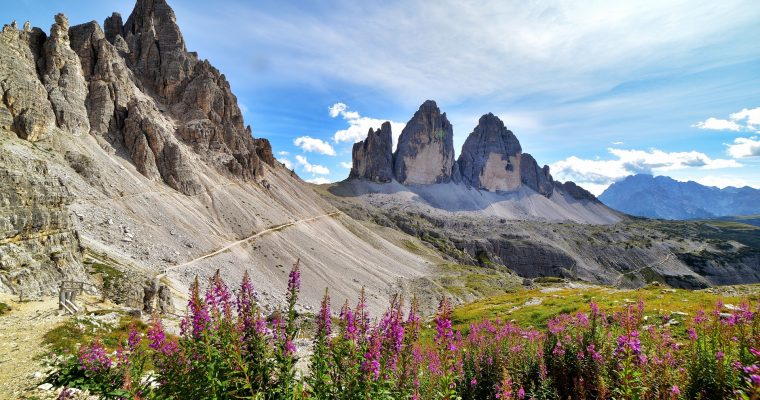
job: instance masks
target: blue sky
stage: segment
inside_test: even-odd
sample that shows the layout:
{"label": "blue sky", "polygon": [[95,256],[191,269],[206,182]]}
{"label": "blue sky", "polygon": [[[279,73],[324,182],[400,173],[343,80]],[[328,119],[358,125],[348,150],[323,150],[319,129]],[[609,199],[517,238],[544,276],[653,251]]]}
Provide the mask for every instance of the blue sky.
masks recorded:
{"label": "blue sky", "polygon": [[[226,73],[254,136],[270,138],[277,157],[293,166],[302,178],[317,182],[341,180],[347,176],[352,143],[363,138],[368,128],[392,120],[395,136],[423,101],[434,98],[453,123],[457,153],[481,114],[493,111],[518,136],[524,150],[551,167],[556,179],[572,179],[598,194],[613,181],[635,172],[646,172],[723,187],[727,185],[760,187],[760,23],[760,3],[753,1],[579,1],[575,2],[471,1],[293,2],[171,0],[188,47]],[[65,12],[73,24],[102,19],[118,10],[126,19],[135,2],[114,0],[17,0],[3,5],[0,15],[3,22],[28,20],[47,31],[56,12]]]}

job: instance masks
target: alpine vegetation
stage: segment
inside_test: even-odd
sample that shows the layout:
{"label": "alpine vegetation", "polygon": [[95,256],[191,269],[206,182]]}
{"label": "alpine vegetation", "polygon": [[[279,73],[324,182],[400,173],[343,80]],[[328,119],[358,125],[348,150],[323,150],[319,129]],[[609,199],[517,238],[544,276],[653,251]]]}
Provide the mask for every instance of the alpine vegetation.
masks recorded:
{"label": "alpine vegetation", "polygon": [[106,398],[133,399],[527,399],[705,399],[724,398],[759,399],[760,393],[760,303],[745,303],[724,314],[720,301],[714,310],[701,310],[690,321],[686,331],[674,331],[667,316],[658,321],[645,318],[643,300],[616,311],[604,311],[592,302],[588,313],[563,314],[549,321],[546,332],[495,319],[471,324],[465,333],[452,328],[452,304],[444,297],[433,320],[422,321],[414,299],[407,310],[402,299],[395,296],[380,319],[369,316],[363,291],[355,308],[343,303],[336,317],[326,290],[319,311],[313,317],[313,335],[307,373],[296,373],[296,339],[302,326],[295,310],[301,283],[298,262],[290,272],[286,296],[286,308],[267,318],[262,314],[252,282],[246,274],[235,294],[216,274],[202,295],[197,280],[191,289],[187,312],[182,320],[178,337],[167,333],[159,318],[154,318],[145,336],[132,329],[126,341],[109,350],[98,339],[81,347],[78,354],[66,355],[50,381],[57,385],[87,389]]}

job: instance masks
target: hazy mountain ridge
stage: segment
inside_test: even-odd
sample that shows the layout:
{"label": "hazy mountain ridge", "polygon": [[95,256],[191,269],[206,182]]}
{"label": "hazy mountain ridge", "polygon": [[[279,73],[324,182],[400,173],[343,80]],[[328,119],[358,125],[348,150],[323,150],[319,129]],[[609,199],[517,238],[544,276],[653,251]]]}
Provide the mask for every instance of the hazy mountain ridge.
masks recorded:
{"label": "hazy mountain ridge", "polygon": [[750,215],[760,213],[760,190],[749,187],[737,188],[733,187],[721,188],[705,186],[693,181],[681,182],[665,176],[655,176],[644,174],[630,176],[619,182],[614,183],[599,196],[600,200],[608,206],[631,215],[654,218],[671,219],[701,219],[728,216]]}

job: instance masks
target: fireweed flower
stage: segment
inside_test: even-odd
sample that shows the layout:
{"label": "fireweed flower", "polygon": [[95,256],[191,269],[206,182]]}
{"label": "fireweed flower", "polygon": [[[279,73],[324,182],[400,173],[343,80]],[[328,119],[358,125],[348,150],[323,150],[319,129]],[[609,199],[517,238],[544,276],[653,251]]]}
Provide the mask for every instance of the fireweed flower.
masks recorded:
{"label": "fireweed flower", "polygon": [[331,335],[332,331],[332,325],[330,303],[330,298],[328,293],[326,289],[321,305],[317,320],[317,335],[322,335],[327,336]]}
{"label": "fireweed flower", "polygon": [[293,269],[289,272],[288,289],[287,298],[288,302],[294,301],[296,296],[300,289],[301,279],[300,268],[299,264],[300,264],[299,260],[294,264]]}
{"label": "fireweed flower", "polygon": [[100,373],[108,371],[112,365],[112,361],[108,356],[105,348],[99,340],[96,340],[88,346],[81,347],[79,353],[79,362],[85,371],[93,373]]}
{"label": "fireweed flower", "polygon": [[200,290],[197,275],[191,287],[191,294],[190,299],[188,302],[188,315],[181,321],[181,331],[182,335],[191,333],[194,338],[199,338],[208,327],[211,319],[209,313],[206,302],[200,297]]}
{"label": "fireweed flower", "polygon": [[639,337],[638,331],[634,331],[629,334],[618,337],[617,343],[617,347],[615,351],[615,355],[627,354],[630,353],[637,356],[641,354],[641,343]]}
{"label": "fireweed flower", "polygon": [[237,299],[237,308],[238,316],[243,326],[243,331],[248,331],[253,324],[254,314],[256,307],[257,295],[250,279],[248,272],[247,270],[244,274],[238,294]]}

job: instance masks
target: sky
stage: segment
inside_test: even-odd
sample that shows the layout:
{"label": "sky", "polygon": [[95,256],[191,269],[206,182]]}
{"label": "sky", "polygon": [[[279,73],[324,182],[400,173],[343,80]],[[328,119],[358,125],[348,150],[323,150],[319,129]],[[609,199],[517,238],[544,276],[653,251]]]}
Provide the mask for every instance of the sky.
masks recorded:
{"label": "sky", "polygon": [[[516,134],[524,150],[551,168],[554,179],[575,181],[598,195],[612,183],[634,173],[648,173],[720,187],[749,185],[760,189],[760,44],[760,4],[756,1],[468,1],[303,1],[197,0],[170,0],[189,50],[196,51],[226,75],[255,137],[270,138],[276,157],[307,180],[318,183],[345,180],[350,168],[352,143],[366,137],[368,129],[390,120],[395,137],[425,99],[436,100],[453,125],[456,155],[481,115],[492,111]],[[64,11],[73,25],[93,20],[101,22],[115,10],[127,18],[135,3],[129,0],[13,0],[0,8],[0,22],[27,21],[48,31],[55,13]]]}

